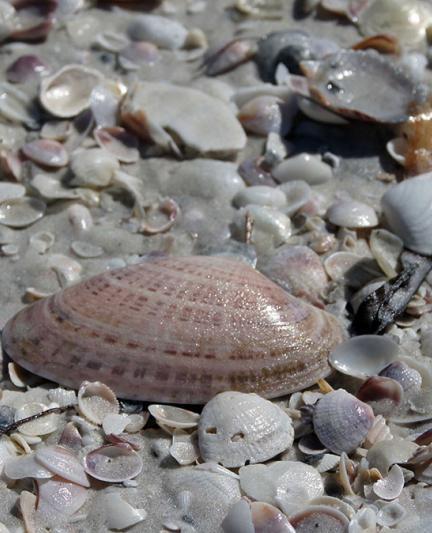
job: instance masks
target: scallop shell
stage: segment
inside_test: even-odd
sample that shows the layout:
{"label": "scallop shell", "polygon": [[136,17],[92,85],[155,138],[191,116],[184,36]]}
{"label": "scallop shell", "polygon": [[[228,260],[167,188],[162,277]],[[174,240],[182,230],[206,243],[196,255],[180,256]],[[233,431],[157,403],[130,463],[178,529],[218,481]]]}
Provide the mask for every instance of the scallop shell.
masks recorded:
{"label": "scallop shell", "polygon": [[407,248],[421,254],[428,255],[432,254],[432,173],[426,173],[409,179],[391,187],[382,197],[382,208],[388,224],[392,232],[399,236],[402,240]]}
{"label": "scallop shell", "polygon": [[87,454],[84,459],[84,468],[87,473],[94,478],[103,481],[111,483],[122,482],[134,478],[142,471],[143,465],[141,457],[127,444],[120,444],[116,445],[106,445],[96,449]]}
{"label": "scallop shell", "polygon": [[42,79],[39,96],[42,106],[53,115],[58,117],[65,118],[73,117],[77,115],[82,111],[89,107],[91,94],[93,90],[103,78],[99,71],[80,65],[67,65],[51,76]]}
{"label": "scallop shell", "polygon": [[374,415],[370,406],[362,402],[347,392],[343,389],[339,389],[327,394],[319,401],[314,410],[313,417],[313,424],[314,430],[320,441],[330,450],[339,454],[343,452],[350,453],[363,442],[372,426],[374,419]]}
{"label": "scallop shell", "polygon": [[[13,360],[25,368],[65,386],[77,388],[83,379],[101,379],[122,398],[151,400],[161,402],[204,403],[221,391],[234,389],[259,393],[268,397],[275,397],[309,386],[329,373],[327,358],[329,351],[342,340],[344,333],[336,319],[290,295],[242,262],[220,257],[157,258],[121,269],[107,272],[67,289],[50,298],[36,302],[22,311],[5,326],[2,337],[3,348]],[[154,337],[154,331],[164,331],[164,336]],[[118,308],[114,315],[112,305]]]}
{"label": "scallop shell", "polygon": [[294,431],[290,417],[279,407],[255,394],[246,394],[238,392],[224,392],[219,394],[207,403],[202,412],[198,427],[199,445],[202,458],[206,461],[213,461],[218,462],[228,467],[238,467],[243,465],[247,462],[255,463],[267,460],[292,446],[294,435]]}

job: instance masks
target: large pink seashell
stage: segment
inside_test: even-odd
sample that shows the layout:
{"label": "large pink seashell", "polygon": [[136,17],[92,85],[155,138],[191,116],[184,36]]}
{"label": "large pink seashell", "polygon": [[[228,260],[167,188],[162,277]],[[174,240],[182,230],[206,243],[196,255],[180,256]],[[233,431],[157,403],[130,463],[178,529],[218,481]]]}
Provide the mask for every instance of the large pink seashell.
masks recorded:
{"label": "large pink seashell", "polygon": [[155,258],[142,263],[96,276],[25,308],[7,323],[2,335],[3,348],[12,359],[28,370],[66,386],[77,388],[83,380],[101,380],[114,390],[120,397],[161,402],[204,403],[219,392],[227,390],[255,392],[271,399],[308,386],[331,372],[327,360],[329,351],[343,339],[342,329],[334,317],[292,296],[252,268],[241,262],[220,257],[187,257]]}

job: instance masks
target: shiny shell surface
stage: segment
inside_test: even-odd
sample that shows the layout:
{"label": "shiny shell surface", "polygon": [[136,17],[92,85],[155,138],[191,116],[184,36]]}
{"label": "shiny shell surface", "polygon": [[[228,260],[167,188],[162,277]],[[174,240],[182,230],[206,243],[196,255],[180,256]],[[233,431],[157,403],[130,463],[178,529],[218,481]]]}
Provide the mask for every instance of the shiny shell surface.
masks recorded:
{"label": "shiny shell surface", "polygon": [[28,370],[73,388],[78,388],[83,380],[101,380],[122,398],[182,403],[205,403],[217,393],[226,390],[256,392],[267,397],[276,397],[312,384],[329,373],[327,358],[330,350],[343,339],[343,330],[336,320],[328,314],[288,294],[250,267],[240,262],[218,257],[197,257],[186,258],[159,258],[96,276],[27,307],[8,322],[2,334],[3,348],[13,360]]}

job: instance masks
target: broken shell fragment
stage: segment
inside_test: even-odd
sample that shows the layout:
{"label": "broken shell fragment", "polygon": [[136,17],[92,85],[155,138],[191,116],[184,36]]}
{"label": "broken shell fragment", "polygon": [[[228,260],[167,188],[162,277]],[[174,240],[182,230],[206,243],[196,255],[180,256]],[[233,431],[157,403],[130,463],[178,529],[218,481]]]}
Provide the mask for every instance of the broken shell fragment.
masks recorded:
{"label": "broken shell fragment", "polygon": [[225,533],[296,533],[288,519],[278,508],[264,502],[250,502],[245,499],[241,499],[231,507],[229,512],[222,523],[222,528]]}
{"label": "broken shell fragment", "polygon": [[23,145],[22,151],[25,156],[36,163],[46,167],[59,168],[67,165],[69,160],[68,155],[63,145],[55,140],[43,139],[39,139]]}
{"label": "broken shell fragment", "polygon": [[177,407],[166,405],[152,404],[148,406],[148,410],[152,416],[156,419],[156,422],[173,428],[186,429],[198,427],[198,422],[200,418],[200,415],[191,411]]}
{"label": "broken shell fragment", "polygon": [[[223,158],[234,156],[238,151],[243,149],[246,143],[246,136],[240,124],[229,107],[224,102],[196,89],[177,86],[166,83],[141,82],[136,84],[127,95],[121,107],[121,118],[124,125],[129,128],[145,141],[151,141],[169,152],[173,151],[177,155],[183,154],[190,155],[202,154],[208,157]],[[207,127],[210,122],[212,127]]]}
{"label": "broken shell fragment", "polygon": [[12,83],[25,83],[32,79],[36,78],[37,79],[48,72],[48,67],[38,56],[32,55],[24,55],[16,59],[12,64],[8,66],[6,73],[7,80]]}
{"label": "broken shell fragment", "polygon": [[52,233],[43,231],[44,232],[39,232],[35,233],[30,237],[29,242],[32,247],[40,254],[44,254],[51,248],[55,241],[55,237]]}
{"label": "broken shell fragment", "polygon": [[[245,263],[224,257],[210,256],[176,257],[156,258],[120,269],[111,270],[64,290],[53,297],[37,302],[23,310],[4,327],[2,335],[3,349],[20,366],[70,388],[79,388],[84,375],[89,379],[102,379],[122,398],[179,403],[204,403],[223,390],[237,389],[256,392],[269,397],[277,397],[311,385],[331,372],[327,362],[329,351],[342,340],[344,332],[334,317],[290,295]],[[119,411],[114,392],[100,383],[87,383],[80,388],[80,410],[91,421],[99,425],[106,414]],[[173,300],[165,292],[176,293],[180,288],[196,300],[193,307],[185,298],[174,313],[166,313]],[[199,327],[188,327],[195,320],[192,308],[203,304],[210,313]],[[107,324],[113,324],[112,306],[105,302],[117,293],[115,301],[128,302],[126,307],[119,306],[115,324],[107,330]],[[154,338],[154,329],[162,322],[166,336]],[[34,324],[35,316],[39,327],[28,337],[26,323]],[[192,355],[196,365],[190,375],[188,368]],[[247,356],[249,362],[246,370],[243,358]],[[246,328],[239,328],[238,324],[251,324]],[[129,363],[120,363],[120,357],[124,357]],[[172,382],[167,383],[166,376],[171,376]],[[90,325],[87,316],[93,317]]]}
{"label": "broken shell fragment", "polygon": [[105,510],[106,516],[106,525],[111,530],[123,530],[131,527],[143,521],[147,517],[147,512],[143,509],[137,509],[124,500],[118,492],[110,492],[101,495],[100,501]]}
{"label": "broken shell fragment", "polygon": [[110,413],[103,418],[102,426],[103,430],[106,435],[110,435],[112,434],[117,435],[123,432],[130,421],[129,416],[124,414]]}
{"label": "broken shell fragment", "polygon": [[403,388],[398,382],[391,378],[380,376],[372,376],[365,381],[357,392],[356,397],[364,402],[369,404],[373,409],[375,415],[382,414],[380,415],[386,416],[396,409],[401,404],[403,397]]}
{"label": "broken shell fragment", "polygon": [[375,467],[380,471],[383,476],[386,476],[391,466],[398,463],[406,463],[409,459],[413,457],[414,453],[419,449],[418,445],[413,442],[398,437],[392,438],[394,439],[376,442],[368,451],[367,458],[370,468]]}
{"label": "broken shell fragment", "polygon": [[375,229],[377,230],[372,230],[369,242],[371,251],[375,259],[387,277],[392,278],[397,275],[397,267],[399,259],[403,249],[403,243],[401,239],[392,233],[384,229]]}
{"label": "broken shell fragment", "polygon": [[286,197],[284,193],[276,188],[263,185],[257,185],[242,189],[237,193],[233,199],[233,202],[236,207],[243,207],[250,204],[277,207],[283,207],[286,203]]}
{"label": "broken shell fragment", "polygon": [[378,218],[373,208],[363,203],[351,200],[346,200],[344,201],[339,201],[331,205],[328,210],[326,216],[331,223],[337,226],[352,228],[360,228],[373,227],[378,224]]}
{"label": "broken shell fragment", "polygon": [[85,504],[88,494],[87,489],[79,485],[65,481],[59,478],[51,478],[53,479],[37,482],[38,488],[38,512],[49,519],[54,520],[54,516],[58,521],[58,517],[68,517],[73,515]]}
{"label": "broken shell fragment", "polygon": [[115,172],[120,169],[119,161],[113,154],[102,148],[92,148],[88,149],[79,149],[72,154],[71,161],[71,169],[74,175],[73,182],[74,185],[85,187],[105,187],[110,184]]}
{"label": "broken shell fragment", "polygon": [[105,149],[118,159],[120,162],[127,163],[133,163],[139,161],[138,141],[136,137],[127,132],[124,128],[118,127],[104,127],[98,128],[94,131],[94,136],[100,147]]}
{"label": "broken shell fragment", "polygon": [[30,454],[26,454],[15,458],[10,458],[5,462],[4,473],[8,478],[14,480],[26,478],[41,479],[53,478],[54,474],[53,472],[46,468],[36,460],[35,453]]}
{"label": "broken shell fragment", "polygon": [[255,463],[267,460],[291,447],[295,435],[290,417],[279,407],[255,394],[246,394],[238,392],[225,392],[217,395],[204,406],[198,426],[199,444],[201,455],[205,461],[214,461],[228,467],[238,467],[243,465],[247,462]]}
{"label": "broken shell fragment", "polygon": [[43,201],[36,198],[26,197],[22,197],[6,200],[0,203],[0,224],[13,228],[22,228],[31,225],[43,217],[46,209],[46,205]]}
{"label": "broken shell fragment", "polygon": [[67,65],[51,76],[42,79],[39,96],[42,106],[53,115],[58,117],[65,118],[73,117],[89,107],[91,94],[93,90],[102,80],[102,76],[99,71],[80,65]]}
{"label": "broken shell fragment", "polygon": [[63,479],[88,488],[90,485],[82,465],[73,453],[61,446],[47,446],[39,449],[35,452],[35,458],[39,463],[55,475],[59,476]]}
{"label": "broken shell fragment", "polygon": [[81,414],[92,423],[100,425],[102,424],[105,417],[109,414],[118,414],[119,410],[119,404],[115,394],[109,387],[99,381],[91,382],[84,381],[78,391],[78,407]]}
{"label": "broken shell fragment", "polygon": [[172,443],[170,449],[170,454],[181,466],[193,464],[199,459],[200,453],[198,443],[198,435],[196,431],[191,434],[181,430],[175,430],[172,437]]}
{"label": "broken shell fragment", "polygon": [[205,59],[205,72],[207,76],[216,76],[227,72],[246,62],[253,57],[256,48],[254,43],[250,40],[246,39],[235,39],[226,44],[218,50],[208,55]]}
{"label": "broken shell fragment", "polygon": [[96,479],[110,483],[116,483],[125,481],[134,478],[141,472],[143,465],[141,457],[127,444],[120,444],[116,445],[107,445],[96,449],[87,454],[84,459],[84,470],[91,476]]}
{"label": "broken shell fragment", "polygon": [[344,374],[363,379],[379,374],[383,369],[395,361],[400,354],[399,346],[388,336],[370,335],[360,335],[362,336],[353,337],[338,345],[331,353],[329,357],[329,362],[335,369]]}
{"label": "broken shell fragment", "polygon": [[404,477],[402,469],[396,463],[390,470],[385,478],[379,480],[374,483],[373,488],[374,493],[380,498],[387,500],[393,500],[399,497],[401,493],[404,486]]}
{"label": "broken shell fragment", "polygon": [[370,406],[362,402],[343,389],[339,389],[325,395],[317,404],[314,409],[313,416],[313,425],[315,433],[324,446],[335,453],[340,453],[344,452],[349,453],[356,449],[365,439],[374,421],[374,415]]}

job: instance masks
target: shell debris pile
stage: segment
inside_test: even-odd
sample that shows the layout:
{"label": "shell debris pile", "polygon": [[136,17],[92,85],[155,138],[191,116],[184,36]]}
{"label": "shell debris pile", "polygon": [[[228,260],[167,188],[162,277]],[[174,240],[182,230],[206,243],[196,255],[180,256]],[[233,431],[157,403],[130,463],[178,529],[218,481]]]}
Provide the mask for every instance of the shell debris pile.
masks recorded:
{"label": "shell debris pile", "polygon": [[268,533],[430,533],[432,467],[432,4],[427,0],[87,0],[0,0],[0,320],[3,364],[0,379],[0,532]]}

